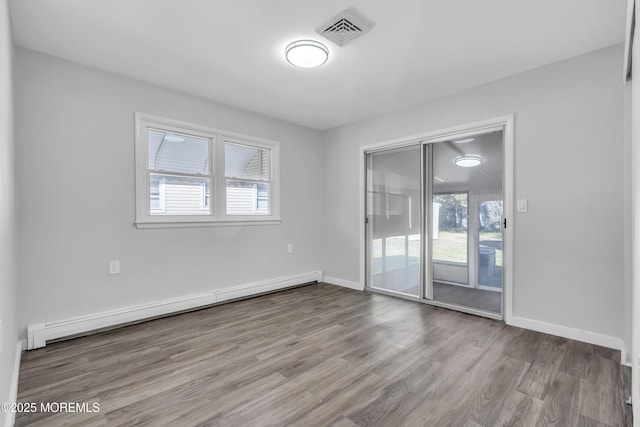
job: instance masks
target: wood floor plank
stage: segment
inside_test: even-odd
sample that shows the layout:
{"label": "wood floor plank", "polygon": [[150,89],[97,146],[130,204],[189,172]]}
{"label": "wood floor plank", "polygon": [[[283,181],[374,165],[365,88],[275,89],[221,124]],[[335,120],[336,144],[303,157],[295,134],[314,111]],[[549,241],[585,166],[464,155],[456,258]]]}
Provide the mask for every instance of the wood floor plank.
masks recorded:
{"label": "wood floor plank", "polygon": [[571,340],[567,344],[567,352],[559,368],[559,371],[575,376],[579,378],[586,379],[590,377],[592,368],[594,364],[594,359],[596,356],[593,345]]}
{"label": "wood floor plank", "polygon": [[[522,360],[526,362],[533,363],[538,348],[541,340],[543,339],[545,335],[541,333],[529,330],[517,328],[508,328],[511,332],[511,338],[503,342],[508,345],[503,345],[503,355],[515,359]],[[503,338],[509,338],[508,336]]]}
{"label": "wood floor plank", "polygon": [[551,384],[551,379],[555,376],[559,369],[565,354],[568,340],[553,336],[546,336],[541,341],[535,350],[535,358],[526,374],[519,385],[518,391],[539,399],[544,399],[548,391]]}
{"label": "wood floor plank", "polygon": [[553,380],[549,388],[548,397],[544,402],[536,425],[545,427],[550,426],[578,426],[579,419],[578,406],[579,402],[578,399],[580,391],[580,380],[573,376],[563,373],[558,373]]}
{"label": "wood floor plank", "polygon": [[602,423],[596,420],[580,415],[577,424],[580,427],[613,427],[613,425],[612,424],[608,424]]}
{"label": "wood floor plank", "polygon": [[[543,401],[518,392],[514,392],[501,415],[503,418],[498,418],[496,425],[499,425],[507,427],[514,426],[534,426],[539,416],[540,412],[543,406]],[[517,403],[513,411],[509,404],[512,401]]]}
{"label": "wood floor plank", "polygon": [[372,373],[364,374],[360,373],[359,375],[351,376],[347,382],[340,382],[343,386],[338,390],[328,390],[325,386],[323,390],[315,390],[319,394],[315,394],[317,405],[312,409],[306,413],[300,414],[298,418],[290,422],[290,426],[304,427],[317,425],[322,426],[329,424],[336,416],[345,416],[350,411],[357,410],[365,406],[379,397],[387,383],[386,380]]}
{"label": "wood floor plank", "polygon": [[441,373],[441,366],[440,362],[425,359],[414,364],[392,379],[388,379],[382,391],[376,399],[372,399],[367,405],[347,414],[348,418],[359,425],[378,425],[383,426],[398,425],[417,407],[428,397],[430,389],[437,381]]}
{"label": "wood floor plank", "polygon": [[261,426],[443,426],[631,426],[631,409],[624,402],[630,380],[618,363],[620,352],[509,326],[504,323],[385,296],[322,284],[315,284],[51,344],[42,349],[23,353],[18,398],[20,402],[99,402],[99,413],[18,413],[16,426],[131,426]]}
{"label": "wood floor plank", "polygon": [[622,386],[620,378],[620,364],[599,354],[594,359],[595,363],[592,366],[590,380],[580,380],[580,403],[579,414],[599,422],[622,425],[623,421],[622,407],[620,402],[622,398],[621,390]]}
{"label": "wood floor plank", "polygon": [[508,399],[516,390],[517,385],[520,379],[527,369],[529,364],[515,359],[503,358],[495,369],[489,374],[487,379],[480,384],[484,384],[476,390],[472,408],[469,418],[474,421],[482,425],[494,425],[502,412]]}

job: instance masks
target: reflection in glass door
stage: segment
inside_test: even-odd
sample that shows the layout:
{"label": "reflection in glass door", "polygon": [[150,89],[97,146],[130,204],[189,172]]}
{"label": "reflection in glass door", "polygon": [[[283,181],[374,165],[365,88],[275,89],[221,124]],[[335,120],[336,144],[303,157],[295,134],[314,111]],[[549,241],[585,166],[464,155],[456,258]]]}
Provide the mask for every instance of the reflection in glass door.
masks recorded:
{"label": "reflection in glass door", "polygon": [[478,233],[478,250],[477,287],[481,289],[496,291],[501,292],[503,285],[503,232],[502,228],[503,208],[502,195],[495,195],[485,200],[479,200]]}
{"label": "reflection in glass door", "polygon": [[416,297],[420,296],[421,235],[420,226],[421,209],[420,188],[421,175],[420,164],[420,145],[371,153],[366,155],[367,173],[366,209],[367,257],[367,286],[376,289]]}
{"label": "reflection in glass door", "polygon": [[503,229],[504,213],[503,186],[505,133],[504,126],[499,125],[455,137],[439,137],[418,142],[411,146],[366,152],[366,288],[387,292],[442,306],[494,318],[501,318],[503,313],[504,241]]}
{"label": "reflection in glass door", "polygon": [[426,266],[432,270],[426,294],[432,296],[433,301],[464,308],[502,315],[503,257],[503,238],[502,231],[503,209],[502,183],[503,177],[503,130],[494,130],[460,138],[430,143],[431,149],[425,150],[429,173],[426,179],[431,191],[433,227],[429,242],[431,246],[431,260]]}

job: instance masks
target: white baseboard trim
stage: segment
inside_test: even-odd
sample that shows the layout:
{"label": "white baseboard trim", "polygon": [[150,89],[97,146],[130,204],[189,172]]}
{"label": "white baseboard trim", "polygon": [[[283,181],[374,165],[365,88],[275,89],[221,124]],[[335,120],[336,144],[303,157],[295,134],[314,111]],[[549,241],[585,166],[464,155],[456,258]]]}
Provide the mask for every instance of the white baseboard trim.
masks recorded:
{"label": "white baseboard trim", "polygon": [[620,338],[579,329],[553,324],[531,319],[516,316],[512,316],[507,324],[514,326],[561,337],[571,339],[618,350],[624,350],[624,341]]}
{"label": "white baseboard trim", "polygon": [[360,290],[360,291],[364,290],[364,286],[357,282],[350,281],[334,277],[328,276],[323,276],[323,282],[330,284],[344,287],[356,290]]}
{"label": "white baseboard trim", "polygon": [[628,357],[628,355],[627,351],[623,348],[621,351],[621,362],[620,360],[621,365],[627,366],[631,368],[632,366],[632,365]]}
{"label": "white baseboard trim", "polygon": [[[23,350],[21,341],[18,341],[15,352],[14,365],[12,377],[10,387],[10,393],[8,403],[17,403],[17,398],[20,366],[21,362],[22,350]],[[5,427],[13,427],[15,422],[15,412],[6,412]]]}
{"label": "white baseboard trim", "polygon": [[223,289],[219,289],[204,293],[191,295],[103,312],[62,320],[30,325],[28,329],[27,348],[32,349],[44,347],[47,341],[80,334],[120,325],[194,309],[234,299],[242,298],[289,287],[322,280],[322,271],[314,271],[295,275],[266,280]]}
{"label": "white baseboard trim", "polygon": [[322,273],[320,270],[301,274],[246,284],[230,288],[218,290],[214,291],[218,302],[241,298],[284,288],[322,280]]}

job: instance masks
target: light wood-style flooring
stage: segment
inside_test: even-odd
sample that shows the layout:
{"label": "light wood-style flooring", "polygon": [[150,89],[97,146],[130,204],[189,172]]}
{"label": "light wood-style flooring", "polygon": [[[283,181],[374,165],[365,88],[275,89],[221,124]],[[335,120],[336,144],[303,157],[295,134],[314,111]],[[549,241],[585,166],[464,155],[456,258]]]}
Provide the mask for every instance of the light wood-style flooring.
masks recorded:
{"label": "light wood-style flooring", "polygon": [[622,374],[617,351],[508,326],[500,322],[382,295],[350,290],[326,284],[315,284],[54,344],[23,354],[19,386],[19,402],[99,402],[99,413],[18,414],[15,425],[66,426],[196,426],[326,426],[549,426],[631,426],[630,407],[624,404],[623,384],[629,377]]}

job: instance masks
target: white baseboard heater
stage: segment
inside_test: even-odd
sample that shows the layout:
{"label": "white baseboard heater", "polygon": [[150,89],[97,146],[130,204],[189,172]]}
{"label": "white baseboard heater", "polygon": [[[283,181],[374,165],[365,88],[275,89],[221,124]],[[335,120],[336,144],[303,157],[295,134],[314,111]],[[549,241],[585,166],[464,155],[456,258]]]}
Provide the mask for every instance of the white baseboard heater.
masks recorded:
{"label": "white baseboard heater", "polygon": [[305,273],[245,284],[239,286],[186,296],[108,311],[57,321],[29,325],[27,329],[27,350],[45,347],[47,341],[63,338],[149,319],[205,307],[232,300],[239,299],[313,282],[320,282],[323,278],[322,271],[314,271]]}

